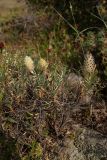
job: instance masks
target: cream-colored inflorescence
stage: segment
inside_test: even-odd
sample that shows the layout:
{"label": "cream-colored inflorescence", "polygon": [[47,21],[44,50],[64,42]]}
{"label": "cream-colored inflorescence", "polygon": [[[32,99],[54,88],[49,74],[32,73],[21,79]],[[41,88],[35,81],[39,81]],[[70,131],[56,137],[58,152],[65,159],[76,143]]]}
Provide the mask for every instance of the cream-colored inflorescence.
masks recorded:
{"label": "cream-colored inflorescence", "polygon": [[47,61],[42,58],[41,57],[38,63],[41,70],[46,71],[46,70],[48,67],[48,63],[46,62]]}
{"label": "cream-colored inflorescence", "polygon": [[96,66],[94,58],[92,54],[91,53],[87,53],[85,57],[84,68],[84,82],[82,87],[81,102],[88,103],[90,102],[93,94],[93,92],[95,88],[94,88],[97,81],[96,70]]}
{"label": "cream-colored inflorescence", "polygon": [[96,66],[93,55],[91,53],[87,53],[85,58],[84,69],[85,73],[90,73],[90,74],[94,73],[94,72],[96,68]]}
{"label": "cream-colored inflorescence", "polygon": [[24,60],[25,65],[29,72],[33,74],[34,72],[34,63],[32,59],[30,58],[32,57],[26,56]]}

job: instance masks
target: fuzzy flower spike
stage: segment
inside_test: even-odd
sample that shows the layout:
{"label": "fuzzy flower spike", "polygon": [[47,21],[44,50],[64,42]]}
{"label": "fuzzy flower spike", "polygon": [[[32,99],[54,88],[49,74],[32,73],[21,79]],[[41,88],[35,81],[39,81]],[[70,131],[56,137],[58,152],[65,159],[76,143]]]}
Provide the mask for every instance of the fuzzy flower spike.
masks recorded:
{"label": "fuzzy flower spike", "polygon": [[25,65],[29,72],[33,74],[34,74],[34,63],[30,56],[26,56],[24,60]]}
{"label": "fuzzy flower spike", "polygon": [[89,51],[85,56],[85,58],[83,72],[84,77],[83,78],[83,83],[81,91],[81,96],[80,103],[85,104],[89,104],[91,101],[92,97],[94,93],[94,91],[96,88],[95,89],[97,82],[97,77],[96,66],[95,61],[93,56]]}
{"label": "fuzzy flower spike", "polygon": [[46,71],[48,67],[48,64],[45,59],[41,58],[40,57],[39,63],[38,61],[39,66],[42,71]]}
{"label": "fuzzy flower spike", "polygon": [[93,74],[95,72],[96,66],[93,55],[91,53],[87,53],[85,58],[84,69],[86,73]]}

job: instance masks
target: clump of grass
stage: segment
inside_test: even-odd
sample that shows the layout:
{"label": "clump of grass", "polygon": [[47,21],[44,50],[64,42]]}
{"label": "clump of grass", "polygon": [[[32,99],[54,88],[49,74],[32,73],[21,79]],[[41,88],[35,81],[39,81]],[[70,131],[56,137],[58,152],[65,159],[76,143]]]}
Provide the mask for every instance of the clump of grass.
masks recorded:
{"label": "clump of grass", "polygon": [[[53,106],[53,97],[58,87],[61,83],[66,72],[65,66],[57,59],[53,62],[52,59],[50,64],[51,55],[49,58],[47,63],[46,58],[41,55],[35,56],[35,52],[30,50],[29,54],[25,52],[18,50],[10,51],[6,49],[1,56],[2,60],[1,59],[0,69],[1,77],[0,86],[2,89],[0,93],[0,104],[1,108],[0,110],[0,114],[2,121],[2,127],[5,132],[7,132],[7,129],[11,137],[18,138],[18,144],[17,142],[19,152],[22,159],[41,159],[43,152],[43,146],[41,140],[42,137],[45,138],[48,136],[48,128],[45,123],[48,112],[46,114],[45,110],[47,110]],[[24,58],[28,55],[27,59]],[[31,142],[34,141],[34,143]],[[45,48],[44,51],[45,53]],[[21,144],[21,149],[20,147]]]}

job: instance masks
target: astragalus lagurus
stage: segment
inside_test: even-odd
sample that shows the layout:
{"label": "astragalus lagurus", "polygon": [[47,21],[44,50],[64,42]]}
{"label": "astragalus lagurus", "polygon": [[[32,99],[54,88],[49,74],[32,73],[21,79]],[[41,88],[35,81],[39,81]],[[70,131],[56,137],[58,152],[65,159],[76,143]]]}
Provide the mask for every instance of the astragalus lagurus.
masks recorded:
{"label": "astragalus lagurus", "polygon": [[96,66],[94,58],[92,54],[88,52],[85,56],[85,59],[83,69],[83,77],[84,75],[83,79],[84,81],[83,85],[84,84],[82,88],[82,90],[81,101],[85,103],[89,103],[91,101],[94,91],[94,90],[96,86],[97,81]]}
{"label": "astragalus lagurus", "polygon": [[46,72],[47,68],[48,68],[48,64],[46,60],[42,58],[40,58],[39,63],[38,61],[39,66],[42,71]]}
{"label": "astragalus lagurus", "polygon": [[34,72],[34,67],[35,69],[34,63],[31,57],[30,56],[26,56],[24,60],[25,65],[28,71],[33,74]]}
{"label": "astragalus lagurus", "polygon": [[91,73],[92,74],[95,72],[96,66],[94,58],[92,54],[91,53],[87,53],[85,57],[84,68],[84,74],[85,74],[89,73],[91,77]]}

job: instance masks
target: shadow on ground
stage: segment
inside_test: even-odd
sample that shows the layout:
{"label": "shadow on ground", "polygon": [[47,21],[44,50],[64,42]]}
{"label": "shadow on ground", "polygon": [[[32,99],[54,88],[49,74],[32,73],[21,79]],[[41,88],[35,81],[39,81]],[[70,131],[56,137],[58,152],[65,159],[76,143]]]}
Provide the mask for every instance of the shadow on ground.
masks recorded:
{"label": "shadow on ground", "polygon": [[21,160],[21,159],[17,152],[16,144],[16,140],[12,138],[7,134],[0,130],[0,160]]}

